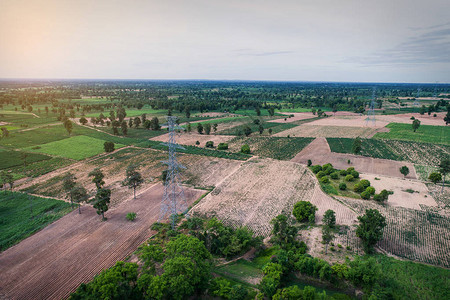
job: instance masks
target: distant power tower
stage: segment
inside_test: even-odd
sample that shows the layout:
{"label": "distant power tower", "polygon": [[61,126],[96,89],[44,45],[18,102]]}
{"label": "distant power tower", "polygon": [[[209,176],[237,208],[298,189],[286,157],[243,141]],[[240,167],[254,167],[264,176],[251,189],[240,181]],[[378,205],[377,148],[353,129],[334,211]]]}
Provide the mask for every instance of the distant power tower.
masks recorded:
{"label": "distant power tower", "polygon": [[414,101],[413,105],[418,107],[419,105],[420,107],[420,103],[419,98],[421,89],[419,87],[417,90],[417,94],[415,99],[415,103]]}
{"label": "distant power tower", "polygon": [[166,217],[171,217],[172,229],[175,227],[176,217],[179,213],[187,213],[188,207],[179,176],[180,169],[185,169],[185,167],[177,162],[176,149],[185,149],[175,142],[176,131],[184,129],[176,124],[177,116],[167,116],[167,122],[169,133],[169,142],[163,143],[169,147],[169,160],[162,162],[168,165],[166,178],[164,184],[164,192],[161,207],[160,216],[159,220],[161,221]]}
{"label": "distant power tower", "polygon": [[369,109],[367,115],[366,121],[366,125],[368,125],[369,122],[372,122],[372,125],[375,125],[376,120],[375,117],[375,110],[374,112],[376,97],[375,88],[373,89],[372,98],[369,107]]}
{"label": "distant power tower", "polygon": [[438,94],[437,96],[437,87],[438,81],[436,81],[434,89],[433,96],[435,98],[437,98]]}

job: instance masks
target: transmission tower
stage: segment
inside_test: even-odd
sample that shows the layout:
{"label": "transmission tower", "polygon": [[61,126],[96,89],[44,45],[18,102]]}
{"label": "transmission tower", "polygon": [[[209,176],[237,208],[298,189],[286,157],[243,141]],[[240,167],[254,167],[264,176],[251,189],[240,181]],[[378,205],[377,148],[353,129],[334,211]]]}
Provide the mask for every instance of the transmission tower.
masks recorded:
{"label": "transmission tower", "polygon": [[175,229],[176,216],[180,213],[187,213],[188,207],[179,176],[180,169],[185,169],[185,167],[177,162],[176,150],[185,148],[176,143],[175,139],[177,130],[183,130],[183,128],[178,126],[176,123],[177,116],[167,116],[167,122],[169,133],[169,141],[163,144],[169,147],[169,157],[168,161],[162,161],[168,166],[166,179],[164,185],[164,192],[161,205],[160,217],[160,221],[167,217],[171,217],[172,229]]}
{"label": "transmission tower", "polygon": [[438,81],[436,81],[434,89],[433,96],[435,98],[437,98],[438,94],[437,96],[437,87]]}
{"label": "transmission tower", "polygon": [[375,88],[373,89],[372,98],[369,107],[369,109],[367,114],[366,123],[367,126],[370,120],[372,123],[372,125],[375,125],[376,120],[375,117],[375,110],[374,112],[376,96],[375,92]]}
{"label": "transmission tower", "polygon": [[420,103],[419,98],[421,89],[419,87],[417,90],[417,94],[415,99],[415,103],[414,101],[413,105],[418,107],[419,105],[420,107]]}

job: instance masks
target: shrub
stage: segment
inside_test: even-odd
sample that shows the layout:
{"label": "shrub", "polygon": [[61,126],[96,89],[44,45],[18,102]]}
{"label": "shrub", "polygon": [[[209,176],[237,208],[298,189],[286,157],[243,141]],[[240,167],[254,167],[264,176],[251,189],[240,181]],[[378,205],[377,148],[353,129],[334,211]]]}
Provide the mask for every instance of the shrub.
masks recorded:
{"label": "shrub", "polygon": [[354,180],[354,178],[351,174],[347,174],[349,175],[346,175],[344,180],[350,182]]}
{"label": "shrub", "polygon": [[246,154],[250,154],[251,150],[250,152],[250,148],[248,144],[246,144],[241,147],[241,152]]}
{"label": "shrub", "polygon": [[380,194],[375,194],[373,198],[375,201],[379,202],[383,202],[388,200],[388,195],[389,197],[390,192],[384,189],[384,190],[381,191]]}
{"label": "shrub", "polygon": [[347,185],[344,183],[340,183],[339,185],[339,189],[342,190],[346,190],[347,189]]}
{"label": "shrub", "polygon": [[354,190],[355,192],[360,193],[364,191],[365,189],[363,185],[364,184],[361,184],[360,182],[354,185]]}
{"label": "shrub", "polygon": [[370,195],[374,195],[375,193],[375,188],[371,186],[367,187],[365,191],[368,192],[369,192]]}
{"label": "shrub", "polygon": [[319,171],[316,175],[319,179],[327,175],[326,174],[324,171],[323,171]]}
{"label": "shrub", "polygon": [[359,178],[359,173],[356,171],[354,170],[349,173],[355,178]]}
{"label": "shrub", "polygon": [[135,212],[131,212],[126,215],[126,219],[130,221],[134,221],[136,219],[137,215]]}
{"label": "shrub", "polygon": [[380,194],[376,194],[373,196],[373,200],[377,201],[378,202],[382,202],[383,200],[382,201],[382,196]]}
{"label": "shrub", "polygon": [[320,182],[323,183],[329,183],[329,178],[326,176],[324,176],[320,178]]}
{"label": "shrub", "polygon": [[349,174],[348,173],[346,170],[340,170],[339,173],[341,176],[345,176]]}
{"label": "shrub", "polygon": [[361,180],[360,182],[364,187],[365,188],[369,187],[370,185],[370,181],[365,179]]}
{"label": "shrub", "polygon": [[104,148],[105,152],[109,153],[114,151],[115,150],[115,146],[113,142],[106,141],[104,144]]}
{"label": "shrub", "polygon": [[213,141],[207,141],[205,145],[205,147],[209,148],[213,148],[214,146],[214,145]]}
{"label": "shrub", "polygon": [[312,162],[309,158],[307,163],[308,167],[312,165]]}
{"label": "shrub", "polygon": [[325,164],[321,167],[324,169],[326,169],[330,167],[333,168],[333,165],[330,163],[326,163],[328,164]]}
{"label": "shrub", "polygon": [[370,199],[371,194],[367,190],[361,193],[361,198],[366,200]]}
{"label": "shrub", "polygon": [[330,174],[330,177],[333,179],[338,179],[339,177],[339,173],[338,172],[334,172]]}
{"label": "shrub", "polygon": [[294,205],[293,214],[299,222],[304,222],[309,220],[310,216],[315,216],[315,212],[317,211],[317,207],[307,201],[299,201]]}
{"label": "shrub", "polygon": [[195,141],[197,142],[195,143],[197,146],[201,144],[200,143],[199,141]]}
{"label": "shrub", "polygon": [[346,172],[347,170],[347,174],[348,172],[350,174],[353,170],[354,172],[354,167],[351,167],[347,168]]}
{"label": "shrub", "polygon": [[217,149],[220,150],[227,150],[228,148],[228,144],[226,143],[219,143]]}
{"label": "shrub", "polygon": [[313,167],[312,165],[312,172],[316,174],[317,173],[320,171],[322,171],[322,166],[318,165],[314,165]]}

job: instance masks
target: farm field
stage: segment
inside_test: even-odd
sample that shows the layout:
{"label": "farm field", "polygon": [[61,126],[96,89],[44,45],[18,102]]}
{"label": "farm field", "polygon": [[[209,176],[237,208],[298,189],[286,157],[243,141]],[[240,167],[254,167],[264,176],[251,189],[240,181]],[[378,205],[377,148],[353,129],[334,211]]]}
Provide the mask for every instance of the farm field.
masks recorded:
{"label": "farm field", "polygon": [[365,137],[370,135],[376,132],[377,128],[367,127],[352,127],[346,126],[334,127],[334,125],[323,126],[321,125],[313,125],[318,121],[314,121],[307,124],[301,125],[278,133],[273,136],[280,137],[288,137],[286,136],[295,137],[341,137],[348,138]]}
{"label": "farm field", "polygon": [[[420,143],[407,141],[376,139],[362,139],[362,147],[360,155],[369,157],[402,161],[407,161],[412,163],[433,166],[440,164],[440,160],[450,155],[450,147],[446,145],[442,145],[426,143]],[[352,149],[353,139],[343,138],[327,138],[327,141],[332,152],[352,154]]]}
{"label": "farm field", "polygon": [[[234,137],[226,135],[211,135],[192,133],[181,133],[177,138],[177,143],[184,145],[188,145],[195,146],[197,141],[201,142],[200,143],[199,147],[205,147],[206,141],[213,141],[216,148],[219,143],[226,143],[230,141]],[[169,137],[168,133],[150,139],[153,141],[167,142]]]}
{"label": "farm field", "polygon": [[[105,141],[90,137],[86,136],[75,136],[69,138],[32,147],[24,148],[24,150],[33,152],[37,152],[72,159],[76,160],[80,160],[94,156],[104,152],[104,143]],[[118,149],[125,146],[120,144],[115,144],[115,148]]]}
{"label": "farm field", "polygon": [[376,245],[384,250],[399,257],[443,267],[450,268],[450,258],[448,251],[450,244],[450,222],[449,218],[432,212],[399,207],[383,206],[377,204],[372,201],[360,200],[344,198],[339,198],[340,200],[354,209],[360,214],[364,213],[365,209],[374,208],[378,210],[386,217],[387,225],[384,229],[383,239]]}
{"label": "farm field", "polygon": [[416,132],[413,132],[412,127],[410,124],[391,123],[386,127],[389,128],[389,132],[382,132],[375,134],[374,138],[379,139],[390,139],[412,141],[418,142],[439,144],[450,145],[450,127],[440,126],[420,125]]}
{"label": "farm field", "polygon": [[0,252],[5,250],[38,231],[67,214],[72,210],[70,204],[63,201],[38,197],[17,192],[1,191],[0,196],[0,227]]}
{"label": "farm field", "polygon": [[[293,204],[301,200],[307,200],[318,206],[319,210],[316,215],[316,220],[320,223],[324,211],[331,208],[335,209],[338,223],[351,223],[356,217],[351,210],[330,198],[321,191],[311,173],[303,166],[290,162],[267,159],[252,159],[242,164],[236,172],[232,173],[198,204],[191,210],[201,215],[215,215],[224,222],[234,227],[247,226],[255,233],[267,237],[271,230],[270,220],[282,212],[292,211]],[[290,175],[281,177],[280,174]]]}
{"label": "farm field", "polygon": [[46,155],[40,154],[31,153],[23,151],[5,150],[0,148],[0,170],[9,168],[23,165],[27,164],[31,164],[33,163],[51,159],[51,157]]}
{"label": "farm field", "polygon": [[[289,123],[302,120],[314,118],[316,116],[311,113],[281,113],[286,116],[283,118],[268,121],[268,122],[281,123],[285,123],[283,122]],[[293,115],[293,117],[289,117],[292,115]]]}
{"label": "farm field", "polygon": [[[107,222],[100,222],[100,218],[92,207],[88,206],[82,208],[82,214],[78,214],[77,209],[19,244],[1,253],[0,262],[2,269],[0,273],[0,291],[9,297],[21,299],[28,298],[30,294],[36,299],[59,299],[66,298],[81,284],[89,281],[103,269],[111,267],[119,260],[123,260],[154,233],[149,228],[158,219],[163,188],[162,184],[158,184],[141,191],[136,199],[131,199],[114,209],[109,210],[106,214]],[[205,191],[185,188],[185,193],[188,204],[192,204]],[[128,212],[137,212],[137,218],[132,222],[128,221],[125,217]]]}
{"label": "farm field", "polygon": [[330,162],[336,169],[346,169],[350,167],[354,167],[356,171],[366,173],[391,176],[401,178],[404,176],[400,173],[399,168],[405,165],[409,168],[410,172],[406,178],[416,179],[418,177],[415,173],[414,166],[412,163],[373,158],[350,154],[344,154],[332,152],[325,138],[317,138],[295,156],[291,161],[306,164],[310,159],[313,165],[319,164],[320,166]]}

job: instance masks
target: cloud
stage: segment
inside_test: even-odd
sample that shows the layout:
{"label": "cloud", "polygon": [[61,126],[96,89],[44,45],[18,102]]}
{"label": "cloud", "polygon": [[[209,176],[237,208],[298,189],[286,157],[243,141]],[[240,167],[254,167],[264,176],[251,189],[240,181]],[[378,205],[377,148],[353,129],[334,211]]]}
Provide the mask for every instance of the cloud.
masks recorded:
{"label": "cloud", "polygon": [[355,57],[346,59],[344,62],[351,63],[358,63],[364,65],[396,65],[400,64],[411,65],[419,64],[442,63],[450,63],[450,21],[449,23],[428,27],[426,32],[422,33],[407,40],[389,49],[384,50],[362,57]]}
{"label": "cloud", "polygon": [[234,54],[235,52],[237,56],[257,56],[255,57],[264,56],[268,56],[283,55],[295,53],[294,51],[258,51],[251,49],[246,48],[244,49],[239,49],[233,50]]}

